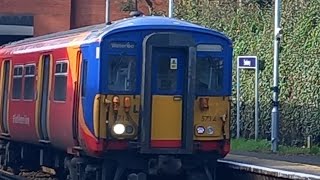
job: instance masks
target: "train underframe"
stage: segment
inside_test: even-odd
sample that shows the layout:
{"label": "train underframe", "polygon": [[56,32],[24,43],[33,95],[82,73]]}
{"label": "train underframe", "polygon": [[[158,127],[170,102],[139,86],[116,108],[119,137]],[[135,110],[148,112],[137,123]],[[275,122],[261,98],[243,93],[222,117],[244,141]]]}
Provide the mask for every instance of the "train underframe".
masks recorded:
{"label": "train underframe", "polygon": [[5,140],[0,140],[0,158],[1,168],[5,170],[9,170],[15,174],[19,174],[24,169],[31,171],[43,171],[52,175],[59,179],[82,180],[92,179],[97,180],[140,180],[155,179],[158,177],[179,177],[183,176],[186,180],[215,180],[215,171],[217,159],[222,156],[218,153],[202,153],[185,155],[167,154],[153,154],[145,155],[134,152],[107,152],[104,159],[72,154],[68,154],[65,152],[54,149],[47,145],[38,146]]}

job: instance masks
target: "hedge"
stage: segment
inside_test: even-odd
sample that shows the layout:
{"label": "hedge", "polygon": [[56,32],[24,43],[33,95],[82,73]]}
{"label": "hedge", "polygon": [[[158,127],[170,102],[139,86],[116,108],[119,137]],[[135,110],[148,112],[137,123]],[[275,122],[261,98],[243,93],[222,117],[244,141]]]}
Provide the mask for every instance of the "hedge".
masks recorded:
{"label": "hedge", "polygon": [[[320,0],[311,0],[307,2],[300,0],[282,0],[282,14],[281,25],[284,31],[283,38],[281,42],[280,61],[280,98],[280,143],[288,145],[304,145],[307,137],[311,135],[313,142],[320,143],[320,71]],[[260,59],[265,61],[265,69],[260,72],[260,78],[259,89],[260,95],[259,132],[259,138],[270,138],[272,101],[273,71],[273,44],[274,22],[274,10],[271,4],[262,4],[257,1],[248,1],[240,6],[232,1],[217,1],[203,0],[199,1],[191,0],[180,0],[176,5],[175,17],[179,18],[203,25],[207,27],[222,31],[232,39],[234,43],[233,74],[233,97],[236,98],[236,57],[240,55],[257,55]],[[243,120],[241,124],[241,136],[245,138],[254,138],[254,72],[250,71],[243,71],[241,75],[241,119]],[[234,137],[236,133],[236,100],[233,101],[232,122],[232,136]]]}

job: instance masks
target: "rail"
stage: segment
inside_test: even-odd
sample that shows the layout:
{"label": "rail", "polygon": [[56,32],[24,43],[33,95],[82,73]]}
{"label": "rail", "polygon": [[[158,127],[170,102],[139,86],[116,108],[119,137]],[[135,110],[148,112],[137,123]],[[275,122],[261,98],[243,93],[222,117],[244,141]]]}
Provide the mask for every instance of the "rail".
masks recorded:
{"label": "rail", "polygon": [[13,174],[5,171],[4,170],[0,170],[0,180],[27,180],[26,178],[16,175]]}

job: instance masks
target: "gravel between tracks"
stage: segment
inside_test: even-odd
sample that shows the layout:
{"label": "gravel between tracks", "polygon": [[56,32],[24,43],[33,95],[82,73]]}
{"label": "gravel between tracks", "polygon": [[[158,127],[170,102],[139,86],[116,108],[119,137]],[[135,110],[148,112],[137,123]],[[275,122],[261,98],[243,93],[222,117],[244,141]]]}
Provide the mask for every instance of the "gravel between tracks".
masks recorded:
{"label": "gravel between tracks", "polygon": [[37,180],[59,180],[56,178],[54,178],[50,175],[40,171],[36,172],[32,172],[22,171],[19,175],[28,179]]}

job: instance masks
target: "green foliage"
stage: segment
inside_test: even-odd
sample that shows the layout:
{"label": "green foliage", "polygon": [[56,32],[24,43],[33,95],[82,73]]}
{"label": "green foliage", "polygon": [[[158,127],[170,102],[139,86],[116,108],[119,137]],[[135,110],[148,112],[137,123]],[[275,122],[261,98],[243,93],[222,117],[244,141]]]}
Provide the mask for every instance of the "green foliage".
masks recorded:
{"label": "green foliage", "polygon": [[[284,31],[283,38],[281,42],[280,67],[280,133],[281,143],[292,145],[304,145],[307,136],[311,135],[314,141],[320,142],[320,40],[320,1],[314,0],[306,2],[299,0],[282,0],[282,14],[281,25]],[[204,0],[200,1],[188,0],[181,0],[176,5],[176,16],[183,19],[222,31],[228,35],[234,42],[234,63],[233,78],[234,86],[233,93],[235,98],[236,76],[236,57],[240,55],[256,55],[261,59],[265,61],[265,69],[260,74],[260,82],[259,86],[260,96],[260,112],[259,137],[264,138],[270,138],[272,98],[272,93],[270,89],[273,85],[273,58],[274,10],[269,6],[262,6],[256,1],[251,1],[247,4],[241,6],[233,1],[216,1]],[[241,131],[242,137],[249,138],[254,137],[254,72],[248,71],[242,71],[241,80],[242,103],[241,110]],[[236,114],[236,107],[234,103],[232,125],[232,132],[234,137],[236,128],[235,124]]]}
{"label": "green foliage", "polygon": [[127,0],[127,2],[124,2],[121,6],[121,10],[127,12],[135,11],[136,9],[137,8],[135,2],[136,4],[135,0]]}
{"label": "green foliage", "polygon": [[166,12],[157,10],[157,12],[154,8],[154,4],[152,0],[127,0],[121,4],[121,10],[125,12],[129,12],[139,10],[139,4],[145,2],[148,8],[148,10],[149,11],[146,15],[163,16],[167,13]]}
{"label": "green foliage", "polygon": [[244,139],[240,138],[241,139],[232,139],[231,142],[231,150],[243,151],[256,152],[266,152],[270,151],[271,147],[269,142],[266,140],[261,140],[257,141]]}
{"label": "green foliage", "polygon": [[[241,139],[232,139],[231,142],[231,150],[233,151],[248,152],[255,152],[270,153],[271,151],[271,146],[270,144],[266,139],[262,140],[256,140],[258,141],[239,138]],[[287,155],[298,155],[302,154],[305,155],[319,155],[320,153],[320,146],[315,145],[310,148],[310,149],[303,147],[294,146],[290,146],[280,145],[279,148],[278,154]]]}

